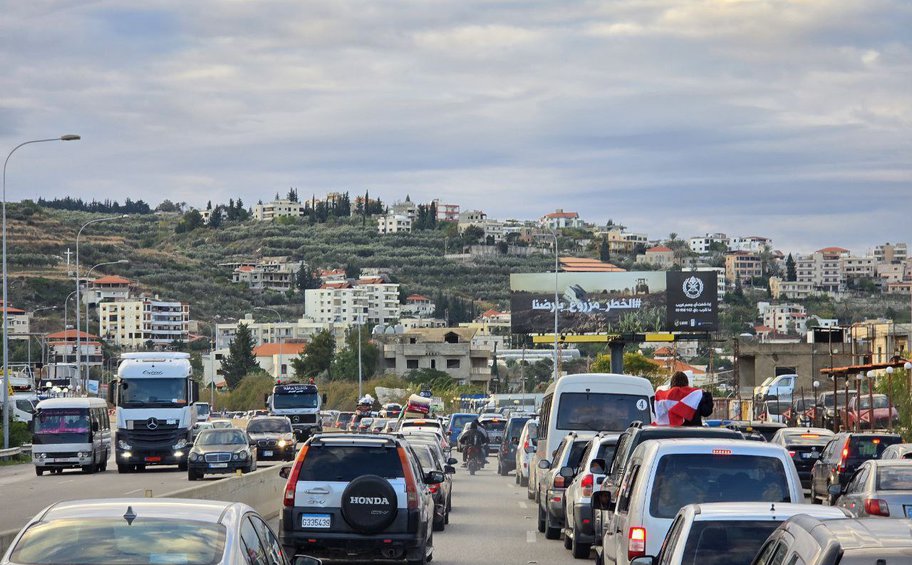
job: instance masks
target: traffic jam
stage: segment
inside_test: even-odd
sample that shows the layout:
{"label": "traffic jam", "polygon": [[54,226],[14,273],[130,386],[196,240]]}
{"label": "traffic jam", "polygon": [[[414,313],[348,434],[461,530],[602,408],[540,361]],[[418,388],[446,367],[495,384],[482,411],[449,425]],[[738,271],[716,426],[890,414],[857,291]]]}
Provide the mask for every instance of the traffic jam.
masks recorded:
{"label": "traffic jam", "polygon": [[[193,408],[197,397],[181,354],[133,354],[122,362],[121,378],[111,392],[116,414],[109,418],[102,399],[62,398],[42,400],[34,417],[36,475],[74,469],[87,473],[103,472],[112,449],[119,473],[138,473],[157,465],[175,465],[190,481],[256,472],[259,463],[273,463],[281,480],[278,523],[272,523],[250,506],[239,502],[168,499],[98,500],[56,503],[35,516],[11,543],[1,563],[318,563],[325,561],[399,561],[421,565],[434,559],[435,539],[444,534],[460,498],[453,480],[458,468],[470,482],[486,476],[512,482],[531,500],[537,531],[547,540],[562,541],[569,557],[604,564],[912,564],[912,447],[897,434],[874,427],[851,432],[845,421],[837,433],[814,422],[714,421],[711,394],[691,386],[688,374],[678,373],[656,391],[646,378],[615,374],[565,374],[541,393],[519,400],[473,404],[466,411],[444,414],[432,406],[430,390],[411,395],[405,403],[380,403],[368,394],[359,399],[353,412],[322,410],[324,399],[315,385],[277,385],[266,401],[267,410],[202,418],[191,426],[192,444],[170,436],[183,425],[180,410]],[[186,394],[189,403],[159,401],[161,393]],[[856,402],[861,410],[878,404],[837,400],[832,410]],[[79,453],[60,452],[62,444]]]}

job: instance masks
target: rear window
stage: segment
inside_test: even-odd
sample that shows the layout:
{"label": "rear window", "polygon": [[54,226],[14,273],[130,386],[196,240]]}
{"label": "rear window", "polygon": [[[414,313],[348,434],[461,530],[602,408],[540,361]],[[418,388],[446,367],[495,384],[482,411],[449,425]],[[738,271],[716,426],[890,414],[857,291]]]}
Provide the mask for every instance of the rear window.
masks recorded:
{"label": "rear window", "polygon": [[506,426],[506,421],[501,419],[502,420],[487,420],[478,422],[488,431],[501,431],[505,430]]}
{"label": "rear window", "polygon": [[477,419],[477,416],[469,414],[458,414],[452,416],[449,426],[450,430],[457,430],[461,431],[465,424],[473,420]]}
{"label": "rear window", "polygon": [[648,397],[639,395],[580,393],[568,393],[560,394],[556,427],[562,430],[617,431],[624,431],[629,427],[630,423],[637,420],[645,422],[651,421],[651,416]]}
{"label": "rear window", "polygon": [[510,438],[514,437],[518,438],[528,418],[514,418],[509,421],[509,425],[508,434]]}
{"label": "rear window", "polygon": [[219,563],[224,552],[226,531],[222,525],[189,520],[136,518],[130,525],[124,518],[108,519],[64,519],[35,524],[27,530],[12,552],[11,559],[16,563],[32,565],[69,564],[98,564],[174,563],[199,565]]}
{"label": "rear window", "polygon": [[912,491],[912,466],[903,466],[880,467],[877,472],[877,491]]}
{"label": "rear window", "polygon": [[324,481],[349,482],[360,476],[368,473],[391,479],[403,477],[403,470],[397,449],[384,447],[344,446],[330,446],[312,447],[308,449],[299,473],[299,482]]}
{"label": "rear window", "polygon": [[697,563],[701,565],[749,565],[770,534],[780,525],[779,521],[763,520],[761,521],[705,521],[693,523],[684,550],[682,563]]}
{"label": "rear window", "polygon": [[575,441],[571,448],[566,465],[575,469],[579,467],[584,453],[588,445],[588,441]]}
{"label": "rear window", "polygon": [[673,518],[682,506],[694,503],[730,502],[791,502],[786,472],[782,462],[778,458],[754,455],[700,454],[669,454],[660,458],[655,475],[659,479],[654,481],[650,503],[650,515],[661,518]]}
{"label": "rear window", "polygon": [[811,434],[787,434],[783,439],[785,446],[824,446],[832,439],[833,435],[828,435],[809,433]]}
{"label": "rear window", "polygon": [[886,448],[890,445],[901,443],[901,438],[894,436],[853,436],[850,441],[849,457],[867,459],[875,459],[880,458]]}

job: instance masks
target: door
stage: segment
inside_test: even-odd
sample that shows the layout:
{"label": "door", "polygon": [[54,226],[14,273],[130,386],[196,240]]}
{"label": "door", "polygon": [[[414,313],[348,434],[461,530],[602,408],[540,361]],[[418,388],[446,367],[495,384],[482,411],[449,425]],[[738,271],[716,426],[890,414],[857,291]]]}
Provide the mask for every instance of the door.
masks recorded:
{"label": "door", "polygon": [[865,516],[864,503],[863,499],[867,481],[871,467],[868,465],[863,465],[852,477],[846,487],[845,492],[838,500],[837,506],[844,508],[855,516]]}
{"label": "door", "polygon": [[605,561],[612,563],[626,562],[627,541],[626,537],[629,525],[629,511],[630,499],[640,473],[641,467],[641,461],[632,461],[629,467],[629,472],[625,473],[618,495],[615,511],[612,516],[605,542],[604,553]]}
{"label": "door", "polygon": [[814,464],[812,468],[812,496],[816,494],[825,494],[826,486],[826,482],[829,475],[829,467],[832,456],[837,440],[833,439],[825,447],[820,457]]}

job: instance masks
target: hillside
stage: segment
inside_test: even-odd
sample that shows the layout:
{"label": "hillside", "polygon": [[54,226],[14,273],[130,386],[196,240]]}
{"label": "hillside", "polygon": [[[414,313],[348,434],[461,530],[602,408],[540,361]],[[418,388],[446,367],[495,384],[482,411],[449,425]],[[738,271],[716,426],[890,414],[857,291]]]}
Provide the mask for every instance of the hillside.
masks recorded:
{"label": "hillside", "polygon": [[[236,317],[250,311],[253,306],[277,306],[289,318],[303,313],[303,295],[290,296],[276,292],[254,293],[241,284],[231,284],[231,270],[217,266],[229,261],[248,261],[271,256],[286,256],[307,261],[314,268],[350,266],[388,268],[405,293],[435,294],[440,291],[478,302],[478,307],[507,306],[510,272],[545,270],[551,262],[547,255],[524,258],[499,256],[465,263],[443,259],[445,246],[452,251],[454,244],[442,230],[379,236],[372,220],[362,227],[360,219],[344,220],[336,224],[287,224],[256,222],[227,223],[216,229],[202,227],[187,233],[174,233],[180,217],[176,214],[139,215],[93,224],[84,230],[80,239],[80,262],[83,273],[97,263],[127,259],[131,263],[98,268],[93,274],[116,273],[139,282],[144,291],[191,303],[191,318],[209,321],[213,316]],[[105,215],[44,208],[23,202],[8,206],[9,232],[10,299],[13,304],[29,309],[60,304],[75,287],[66,274],[66,250],[75,251],[76,232],[85,222]],[[58,308],[53,318],[63,319],[62,309]]]}

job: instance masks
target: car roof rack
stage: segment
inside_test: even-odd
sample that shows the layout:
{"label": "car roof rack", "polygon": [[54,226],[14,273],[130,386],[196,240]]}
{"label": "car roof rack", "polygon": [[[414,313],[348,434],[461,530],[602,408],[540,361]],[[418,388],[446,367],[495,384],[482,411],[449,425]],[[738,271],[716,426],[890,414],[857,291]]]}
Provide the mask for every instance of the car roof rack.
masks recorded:
{"label": "car roof rack", "polygon": [[642,428],[644,424],[641,420],[635,420],[630,423],[629,427],[632,428]]}

